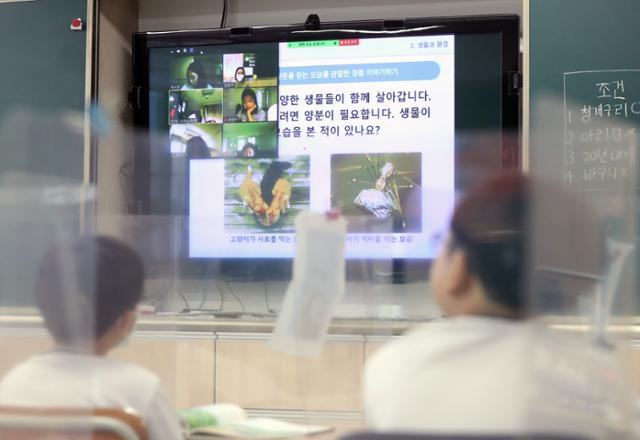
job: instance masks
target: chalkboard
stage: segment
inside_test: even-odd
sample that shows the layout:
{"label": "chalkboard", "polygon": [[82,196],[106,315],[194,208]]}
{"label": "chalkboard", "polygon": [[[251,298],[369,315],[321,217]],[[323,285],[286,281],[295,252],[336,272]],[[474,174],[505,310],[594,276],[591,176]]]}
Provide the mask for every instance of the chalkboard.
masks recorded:
{"label": "chalkboard", "polygon": [[0,107],[0,213],[0,306],[34,306],[33,281],[35,269],[42,255],[52,244],[78,233],[81,229],[81,218],[89,225],[92,219],[88,216],[82,217],[82,204],[72,201],[84,189],[79,186],[83,180],[84,142],[81,114],[69,124],[68,111],[83,113],[85,104],[86,31],[70,31],[71,20],[77,17],[86,19],[88,0],[37,0],[28,2],[0,3],[0,51],[2,58],[0,77],[2,96]]}
{"label": "chalkboard", "polygon": [[[2,68],[0,72],[0,82],[2,89],[2,99],[0,107],[0,129],[4,141],[0,145],[0,172],[16,171],[83,180],[83,137],[61,138],[53,121],[68,111],[84,112],[85,101],[86,31],[70,31],[71,19],[78,17],[86,20],[87,0],[36,0],[31,2],[0,3],[0,52],[2,56]],[[23,128],[15,124],[29,125]]]}
{"label": "chalkboard", "polygon": [[640,44],[640,5],[637,0],[618,0],[607,2],[596,0],[529,0],[530,105],[531,124],[530,151],[532,171],[536,165],[548,167],[551,160],[562,163],[561,172],[565,183],[584,190],[614,189],[637,185],[634,181],[636,132],[640,127]]}
{"label": "chalkboard", "polygon": [[633,310],[638,312],[635,287],[638,283],[637,253],[638,243],[638,138],[640,134],[640,4],[637,0],[529,0],[527,7],[529,30],[528,38],[530,111],[529,157],[531,174],[562,183],[565,187],[583,195],[602,220],[605,237],[634,246],[636,250],[628,258],[616,294],[616,314],[628,314]]}
{"label": "chalkboard", "polygon": [[583,189],[618,188],[624,189],[636,185],[633,180],[635,163],[636,129],[640,122],[640,70],[626,69],[563,72],[564,93],[563,102],[565,147],[565,165],[564,180],[566,184],[578,186]]}

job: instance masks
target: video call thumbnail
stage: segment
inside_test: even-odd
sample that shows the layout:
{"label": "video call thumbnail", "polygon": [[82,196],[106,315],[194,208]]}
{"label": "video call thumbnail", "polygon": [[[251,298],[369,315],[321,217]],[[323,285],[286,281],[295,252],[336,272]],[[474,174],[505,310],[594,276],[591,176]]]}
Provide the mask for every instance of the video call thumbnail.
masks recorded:
{"label": "video call thumbnail", "polygon": [[170,88],[173,90],[183,90],[210,89],[222,86],[222,58],[221,54],[211,53],[207,53],[202,49],[196,49],[197,53],[192,55],[189,51],[194,51],[194,48],[185,49],[184,55],[176,56],[173,60],[170,67]]}
{"label": "video call thumbnail", "polygon": [[225,124],[223,130],[223,154],[229,156],[252,157],[277,157],[278,153],[277,142],[277,122],[257,122],[255,123],[247,123]]}
{"label": "video call thumbnail", "polygon": [[223,123],[223,89],[219,88],[217,89],[185,90],[169,91],[169,124],[198,123]]}
{"label": "video call thumbnail", "polygon": [[[364,217],[389,223],[390,232],[422,232],[422,223],[421,188],[422,184],[421,167],[421,153],[398,153],[364,154],[337,154],[331,156],[331,200],[332,208],[339,208],[345,216]],[[366,227],[367,223],[354,222],[349,225],[349,232],[371,232]]]}
{"label": "video call thumbnail", "polygon": [[234,52],[233,47],[225,46],[224,51],[231,51],[231,53],[225,53],[218,46],[208,46],[171,49],[171,54],[176,56],[171,60],[169,70],[169,90],[192,90],[225,87],[238,87],[242,88],[248,86],[256,87],[277,86],[278,82],[278,44],[256,44],[254,45],[242,45],[243,51]]}
{"label": "video call thumbnail", "polygon": [[223,81],[226,83],[242,84],[246,80],[248,81],[254,78],[254,72],[256,65],[255,53],[237,53],[235,54],[223,54]]}
{"label": "video call thumbnail", "polygon": [[242,88],[228,88],[224,89],[223,100],[223,116],[224,122],[259,122],[272,121],[277,122],[277,111],[278,91],[277,87],[265,87],[257,88],[246,87]]}
{"label": "video call thumbnail", "polygon": [[177,124],[171,126],[170,133],[170,150],[172,155],[185,155],[189,158],[198,158],[221,157],[224,155],[222,147],[222,124]]}
{"label": "video call thumbnail", "polygon": [[229,87],[233,88],[277,86],[278,71],[276,46],[272,50],[240,53],[225,53],[223,56],[223,80],[225,87]]}
{"label": "video call thumbnail", "polygon": [[309,209],[310,194],[309,185],[309,177],[310,165],[308,156],[295,156],[270,160],[242,159],[225,161],[225,212],[224,224],[225,232],[258,233],[262,232],[295,233],[294,219],[299,212]]}

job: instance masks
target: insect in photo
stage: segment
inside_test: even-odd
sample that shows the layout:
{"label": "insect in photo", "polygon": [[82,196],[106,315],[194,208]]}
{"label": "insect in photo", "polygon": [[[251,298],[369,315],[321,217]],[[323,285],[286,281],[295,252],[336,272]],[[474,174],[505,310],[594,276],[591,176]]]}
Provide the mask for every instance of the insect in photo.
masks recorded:
{"label": "insect in photo", "polygon": [[[420,199],[412,200],[410,196],[419,193],[420,183],[420,153],[400,153],[398,154],[349,154],[332,156],[332,207],[340,209],[347,214],[358,215],[366,214],[382,220],[388,219],[392,221],[394,231],[406,231],[410,229],[415,229],[415,214],[419,215],[419,206],[407,206],[412,204],[419,205]],[[407,208],[414,208],[408,213]]]}

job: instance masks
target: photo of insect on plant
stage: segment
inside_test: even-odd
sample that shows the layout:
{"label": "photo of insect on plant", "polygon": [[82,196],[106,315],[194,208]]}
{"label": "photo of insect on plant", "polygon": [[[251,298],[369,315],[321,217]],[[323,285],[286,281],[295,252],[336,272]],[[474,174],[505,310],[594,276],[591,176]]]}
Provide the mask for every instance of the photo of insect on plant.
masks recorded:
{"label": "photo of insect on plant", "polygon": [[[346,216],[363,216],[370,217],[371,221],[379,220],[389,222],[393,232],[421,232],[421,176],[421,153],[382,153],[365,154],[340,154],[331,156],[331,198],[332,208],[338,209]],[[350,232],[370,232],[369,228],[361,222],[353,222],[350,226]]]}

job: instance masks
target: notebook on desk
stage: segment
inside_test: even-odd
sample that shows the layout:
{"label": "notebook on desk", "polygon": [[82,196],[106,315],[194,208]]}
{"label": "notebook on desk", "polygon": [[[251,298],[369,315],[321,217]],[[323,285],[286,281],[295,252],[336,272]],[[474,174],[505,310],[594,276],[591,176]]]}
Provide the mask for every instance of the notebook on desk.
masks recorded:
{"label": "notebook on desk", "polygon": [[185,437],[190,438],[222,437],[231,438],[260,439],[277,439],[298,437],[333,431],[333,427],[316,425],[306,425],[269,418],[250,418],[241,407],[231,404],[216,404],[182,410],[180,414],[183,427],[185,431]]}

